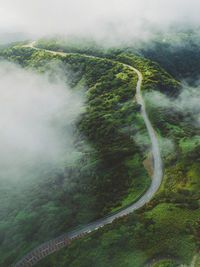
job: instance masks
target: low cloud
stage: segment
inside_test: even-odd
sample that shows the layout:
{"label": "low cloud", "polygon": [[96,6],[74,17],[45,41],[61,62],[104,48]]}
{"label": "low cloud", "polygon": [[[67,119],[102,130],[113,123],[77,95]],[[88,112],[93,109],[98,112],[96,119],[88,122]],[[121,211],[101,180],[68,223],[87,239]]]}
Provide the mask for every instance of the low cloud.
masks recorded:
{"label": "low cloud", "polygon": [[159,144],[161,150],[162,156],[167,157],[172,154],[174,154],[175,151],[174,150],[175,147],[173,141],[171,139],[162,137],[160,135],[159,140],[160,141]]}
{"label": "low cloud", "polygon": [[3,30],[22,31],[38,36],[58,34],[68,35],[72,34],[93,37],[98,40],[108,41],[112,43],[132,41],[139,38],[145,40],[150,38],[156,32],[167,32],[170,28],[179,26],[180,28],[189,27],[199,27],[200,23],[200,15],[199,17],[200,3],[198,0],[170,0],[166,1],[162,0],[153,0],[149,1],[145,0],[138,1],[134,0],[128,0],[124,1],[120,0],[82,0],[71,0],[67,1],[63,0],[59,0],[55,1],[51,0],[36,0],[32,1],[18,0],[14,1],[8,0],[1,0],[0,15],[0,25]]}
{"label": "low cloud", "polygon": [[191,87],[188,85],[183,80],[182,85],[183,83],[183,89],[179,96],[175,99],[171,99],[169,98],[165,95],[157,91],[153,91],[145,94],[145,97],[154,107],[171,108],[172,112],[175,111],[182,112],[185,116],[185,121],[190,120],[191,120],[191,116],[193,117],[193,121],[195,125],[200,127],[200,104],[199,106],[200,100],[200,82],[199,80],[195,82],[196,86],[197,87]]}
{"label": "low cloud", "polygon": [[73,124],[81,112],[81,108],[83,104],[83,100],[81,96],[72,92],[70,88],[61,80],[59,73],[59,69],[55,70],[56,76],[54,82],[50,81],[48,75],[44,75],[29,72],[22,69],[18,66],[7,62],[0,62],[0,145],[1,149],[0,154],[0,180],[15,179],[25,179],[27,175],[30,177],[38,174],[42,171],[61,168],[66,160],[71,158],[76,151],[74,147]]}

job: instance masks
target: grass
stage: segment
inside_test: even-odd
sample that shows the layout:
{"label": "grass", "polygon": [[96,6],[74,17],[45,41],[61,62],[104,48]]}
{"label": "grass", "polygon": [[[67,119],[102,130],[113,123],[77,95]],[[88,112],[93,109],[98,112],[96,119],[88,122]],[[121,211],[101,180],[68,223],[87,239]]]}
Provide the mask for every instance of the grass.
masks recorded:
{"label": "grass", "polygon": [[180,264],[172,260],[168,259],[164,259],[162,260],[161,260],[153,265],[151,266],[154,267],[178,267],[179,265]]}
{"label": "grass", "polygon": [[132,172],[140,172],[140,179],[138,180],[134,179],[128,191],[128,196],[121,202],[121,206],[113,209],[112,210],[111,212],[115,212],[116,211],[120,208],[123,208],[135,201],[146,191],[149,186],[150,177],[149,179],[146,178],[150,176],[149,175],[148,173],[144,168],[143,170],[139,167],[141,164],[140,160],[137,154],[135,157],[131,158],[126,160],[126,166],[129,167],[131,173]]}

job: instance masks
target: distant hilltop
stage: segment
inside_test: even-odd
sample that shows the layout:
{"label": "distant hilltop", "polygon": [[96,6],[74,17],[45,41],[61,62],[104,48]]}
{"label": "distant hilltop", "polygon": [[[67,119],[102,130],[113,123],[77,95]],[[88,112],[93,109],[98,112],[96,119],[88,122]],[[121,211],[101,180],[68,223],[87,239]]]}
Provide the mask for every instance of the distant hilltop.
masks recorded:
{"label": "distant hilltop", "polygon": [[0,45],[7,44],[7,43],[23,41],[28,40],[30,37],[31,36],[27,34],[22,32],[14,32],[16,33],[11,32],[7,32],[3,31],[3,33],[0,29]]}

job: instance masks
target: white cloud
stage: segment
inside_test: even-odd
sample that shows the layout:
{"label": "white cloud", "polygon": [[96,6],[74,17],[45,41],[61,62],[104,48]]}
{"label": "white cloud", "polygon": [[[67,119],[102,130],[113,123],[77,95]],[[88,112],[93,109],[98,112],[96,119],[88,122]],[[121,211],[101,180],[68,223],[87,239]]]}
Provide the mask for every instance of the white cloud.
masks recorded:
{"label": "white cloud", "polygon": [[200,11],[200,2],[197,0],[139,0],[128,0],[124,1],[120,0],[45,0],[1,0],[0,19],[1,27],[24,30],[30,33],[42,35],[59,33],[64,34],[90,34],[96,37],[105,38],[110,37],[117,39],[121,38],[130,39],[141,35],[145,37],[149,35],[149,26],[151,26],[151,30],[155,28],[165,30],[171,25],[175,23],[199,26],[200,22],[199,9]]}
{"label": "white cloud", "polygon": [[11,63],[1,62],[0,67],[0,145],[1,149],[0,154],[0,175],[1,179],[16,178],[24,177],[27,172],[34,169],[35,176],[40,168],[54,168],[61,168],[64,160],[72,157],[72,152],[76,151],[73,144],[74,140],[72,129],[72,123],[81,112],[82,98],[78,95],[74,93],[66,86],[64,82],[57,78],[55,83],[49,82],[48,77],[43,75],[33,73],[26,71]]}
{"label": "white cloud", "polygon": [[[156,91],[145,93],[145,97],[146,101],[148,101],[156,107],[169,108],[173,111],[173,110],[177,110],[178,112],[182,112],[185,116],[185,120],[191,120],[191,113],[194,117],[193,121],[195,124],[195,126],[200,126],[200,105],[199,107],[200,99],[200,94],[199,79],[196,83],[197,87],[189,87],[185,82],[181,83],[185,86],[177,98],[173,100],[169,98],[165,95],[160,92]],[[187,118],[188,114],[190,116]]]}

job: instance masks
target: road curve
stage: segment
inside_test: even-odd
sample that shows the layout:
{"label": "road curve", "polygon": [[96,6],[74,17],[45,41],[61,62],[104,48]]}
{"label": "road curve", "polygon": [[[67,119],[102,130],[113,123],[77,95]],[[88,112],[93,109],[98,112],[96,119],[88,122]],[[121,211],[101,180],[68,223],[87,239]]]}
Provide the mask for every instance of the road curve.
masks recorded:
{"label": "road curve", "polygon": [[[35,248],[27,254],[15,264],[15,267],[26,266],[32,266],[45,257],[70,243],[75,239],[80,237],[101,227],[109,223],[112,223],[114,219],[124,216],[140,208],[152,198],[159,188],[161,184],[163,175],[162,162],[158,141],[158,138],[152,126],[145,109],[145,105],[141,94],[142,74],[138,70],[131,66],[126,64],[121,63],[138,74],[138,80],[136,89],[137,101],[141,106],[141,113],[143,117],[150,139],[152,146],[153,170],[153,174],[150,186],[148,188],[144,194],[137,200],[133,203],[124,208],[117,211],[112,214],[88,224],[78,229],[64,234],[54,239],[44,243]],[[28,47],[33,48],[37,50],[43,50],[52,54],[57,55],[65,56],[74,53],[69,53],[59,52],[41,49],[34,47],[35,41],[23,47]],[[94,58],[98,58],[98,57],[82,54],[79,55],[81,56]]]}

